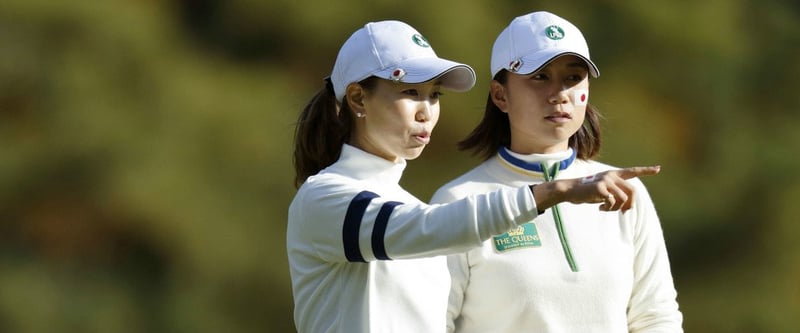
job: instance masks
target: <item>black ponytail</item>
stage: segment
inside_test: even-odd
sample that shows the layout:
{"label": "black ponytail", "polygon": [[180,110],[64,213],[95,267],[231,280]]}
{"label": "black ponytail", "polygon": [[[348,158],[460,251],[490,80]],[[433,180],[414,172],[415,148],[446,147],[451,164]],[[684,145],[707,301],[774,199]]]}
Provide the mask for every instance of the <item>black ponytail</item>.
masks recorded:
{"label": "black ponytail", "polygon": [[[338,103],[330,78],[326,78],[324,87],[315,94],[298,117],[295,130],[294,143],[295,148],[293,159],[296,175],[294,183],[298,188],[306,179],[332,164],[339,158],[343,144],[349,142],[354,124],[354,117],[347,103]],[[370,77],[358,83],[364,89],[371,92],[378,82],[376,77]]]}
{"label": "black ponytail", "polygon": [[328,78],[324,87],[315,94],[301,113],[296,124],[294,140],[294,155],[293,159],[296,175],[294,183],[298,188],[308,177],[317,173],[337,160],[343,143],[349,140],[350,130],[352,126],[352,117],[347,112],[343,113],[339,112],[339,104],[336,98],[330,79]]}

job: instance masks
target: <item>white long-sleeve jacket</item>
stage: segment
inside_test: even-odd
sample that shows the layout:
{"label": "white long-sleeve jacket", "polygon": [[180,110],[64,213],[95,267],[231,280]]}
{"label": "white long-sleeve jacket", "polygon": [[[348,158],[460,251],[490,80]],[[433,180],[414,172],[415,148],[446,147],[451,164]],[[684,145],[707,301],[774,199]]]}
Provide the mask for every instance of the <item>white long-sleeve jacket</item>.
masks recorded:
{"label": "white long-sleeve jacket", "polygon": [[469,197],[446,205],[427,205],[401,188],[398,183],[406,164],[390,162],[345,144],[338,161],[318,174],[307,179],[298,191],[289,209],[286,241],[295,306],[294,317],[298,332],[342,332],[347,333],[370,332],[444,332],[450,279],[444,255],[461,252],[478,246],[492,235],[501,233],[536,217],[537,211],[530,189],[527,185]]}
{"label": "white long-sleeve jacket", "polygon": [[[639,179],[630,179],[635,191],[634,207],[625,213],[600,211],[597,204],[559,204],[560,223],[555,220],[551,209],[514,230],[485,241],[481,247],[448,258],[452,281],[447,323],[449,332],[471,333],[498,332],[682,332],[682,315],[679,311],[662,230],[653,204],[646,189]],[[543,173],[536,168],[540,162],[562,165],[557,178],[580,178],[613,168],[597,162],[576,159],[572,150],[560,154],[520,156],[504,151],[444,186],[435,193],[431,203],[444,203],[459,199],[466,195],[543,182]]]}

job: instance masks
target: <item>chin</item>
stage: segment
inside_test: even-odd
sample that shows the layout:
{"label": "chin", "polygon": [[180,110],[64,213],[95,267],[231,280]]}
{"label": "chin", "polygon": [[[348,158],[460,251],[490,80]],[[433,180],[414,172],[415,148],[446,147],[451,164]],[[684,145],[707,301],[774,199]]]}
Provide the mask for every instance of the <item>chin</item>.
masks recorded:
{"label": "chin", "polygon": [[412,149],[408,151],[407,152],[402,158],[406,160],[413,160],[417,158],[422,154],[424,147],[419,147],[421,148]]}

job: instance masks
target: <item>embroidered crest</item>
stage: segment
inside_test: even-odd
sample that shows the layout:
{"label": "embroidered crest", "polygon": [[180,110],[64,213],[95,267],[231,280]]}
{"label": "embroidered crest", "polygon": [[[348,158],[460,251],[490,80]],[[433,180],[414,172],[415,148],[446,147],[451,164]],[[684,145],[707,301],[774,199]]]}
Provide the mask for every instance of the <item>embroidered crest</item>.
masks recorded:
{"label": "embroidered crest", "polygon": [[522,62],[520,59],[516,59],[516,60],[511,61],[508,66],[508,70],[512,72],[517,72],[520,68],[522,66]]}
{"label": "embroidered crest", "polygon": [[559,40],[564,38],[564,32],[562,28],[556,25],[552,25],[545,28],[545,35],[549,38],[553,40]]}
{"label": "embroidered crest", "polygon": [[422,35],[418,34],[414,34],[411,39],[415,42],[414,43],[422,47],[428,48],[430,45],[428,42]]}
{"label": "embroidered crest", "polygon": [[518,226],[518,227],[504,234],[493,237],[494,246],[496,251],[500,253],[510,250],[533,247],[540,247],[542,244],[535,224],[531,222]]}

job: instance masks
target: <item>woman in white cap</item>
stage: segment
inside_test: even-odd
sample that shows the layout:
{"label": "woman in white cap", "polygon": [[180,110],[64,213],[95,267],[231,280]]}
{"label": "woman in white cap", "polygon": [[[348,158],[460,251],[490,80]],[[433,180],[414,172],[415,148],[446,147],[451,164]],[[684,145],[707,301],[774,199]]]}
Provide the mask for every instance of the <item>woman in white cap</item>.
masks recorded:
{"label": "woman in white cap", "polygon": [[[559,201],[589,202],[606,195],[595,186],[580,184],[580,180],[566,180],[562,183],[571,190],[565,193],[524,185],[473,196],[445,205],[429,206],[404,190],[398,183],[407,161],[418,157],[428,142],[439,117],[440,89],[467,91],[475,84],[474,71],[468,66],[438,57],[423,36],[407,24],[397,21],[382,21],[367,24],[352,35],[342,46],[327,84],[311,100],[299,117],[296,130],[294,158],[298,191],[288,210],[287,248],[295,305],[295,323],[299,332],[444,332],[450,279],[444,254],[458,253],[477,246],[494,235],[505,232],[536,217],[539,211]],[[654,171],[646,168],[625,170],[626,178]]]}
{"label": "woman in white cap", "polygon": [[469,195],[527,184],[539,184],[535,188],[558,188],[564,178],[580,178],[582,183],[596,185],[608,196],[594,204],[577,205],[567,202],[552,205],[546,212],[510,231],[493,236],[478,248],[448,257],[452,280],[448,318],[448,332],[681,332],[682,323],[659,219],[646,189],[638,178],[629,179],[615,188],[606,188],[605,180],[616,177],[616,168],[592,160],[599,152],[602,140],[598,112],[588,103],[589,77],[599,77],[599,71],[590,58],[587,44],[578,28],[562,18],[547,12],[535,12],[514,19],[498,36],[492,50],[491,67],[493,77],[483,119],[458,147],[463,150],[471,150],[485,159],[483,163],[442,187],[434,195],[432,203],[452,202]]}

